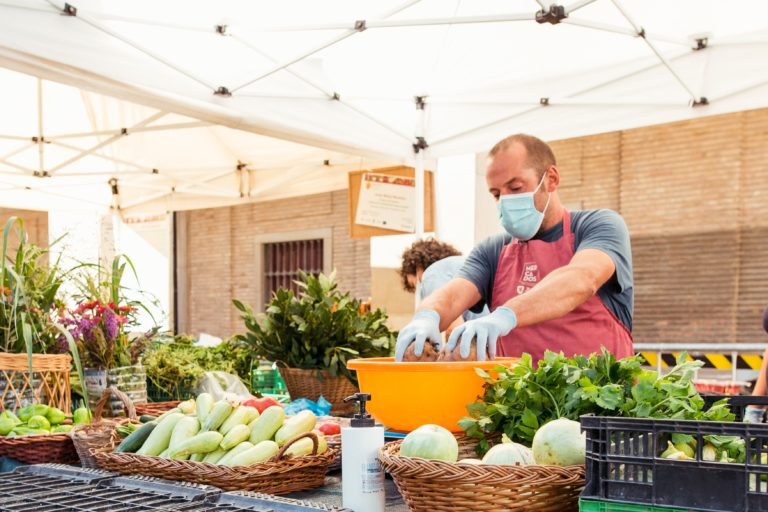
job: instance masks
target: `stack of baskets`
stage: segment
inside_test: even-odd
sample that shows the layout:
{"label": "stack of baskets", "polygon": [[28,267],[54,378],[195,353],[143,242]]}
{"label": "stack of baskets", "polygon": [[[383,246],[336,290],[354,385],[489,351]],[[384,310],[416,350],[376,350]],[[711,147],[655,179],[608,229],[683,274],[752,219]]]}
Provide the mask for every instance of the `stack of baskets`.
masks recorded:
{"label": "stack of baskets", "polygon": [[[7,409],[15,412],[26,403],[38,403],[57,407],[65,412],[71,410],[69,373],[71,360],[69,355],[54,355],[32,354],[32,374],[29,373],[29,360],[26,354],[0,353],[0,371],[3,375],[0,379],[0,411]],[[0,437],[0,455],[28,464],[49,463],[77,463],[78,457],[71,439],[67,433],[58,434],[10,437]]]}

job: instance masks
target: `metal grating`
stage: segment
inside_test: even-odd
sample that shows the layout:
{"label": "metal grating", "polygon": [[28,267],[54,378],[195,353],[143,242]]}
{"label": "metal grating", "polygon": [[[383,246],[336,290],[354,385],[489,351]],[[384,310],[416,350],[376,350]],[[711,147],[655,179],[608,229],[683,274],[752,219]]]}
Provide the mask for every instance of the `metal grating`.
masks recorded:
{"label": "metal grating", "polygon": [[298,293],[298,288],[294,282],[299,276],[299,270],[311,274],[316,275],[324,271],[324,244],[323,239],[313,239],[305,240],[270,243],[264,244],[264,303],[268,303],[271,298],[273,292],[281,288],[288,288]]}
{"label": "metal grating", "polygon": [[244,512],[286,512],[343,511],[337,508],[329,507],[319,504],[255,493],[224,493],[216,487],[144,477],[120,477],[112,473],[96,470],[88,470],[62,465],[23,466],[10,473],[0,473],[0,512],[133,512],[172,511],[196,512],[213,511]]}

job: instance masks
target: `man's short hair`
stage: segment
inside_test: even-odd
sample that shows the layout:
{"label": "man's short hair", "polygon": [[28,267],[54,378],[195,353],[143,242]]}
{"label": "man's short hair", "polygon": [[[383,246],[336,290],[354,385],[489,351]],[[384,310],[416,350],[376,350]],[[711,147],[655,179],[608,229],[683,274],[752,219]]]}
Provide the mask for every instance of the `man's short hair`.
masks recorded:
{"label": "man's short hair", "polygon": [[432,237],[424,240],[418,240],[413,243],[411,247],[404,251],[402,258],[402,265],[399,271],[404,289],[410,293],[416,290],[408,281],[408,275],[416,275],[419,268],[425,270],[432,264],[447,257],[459,255],[462,253],[449,244],[436,240]]}
{"label": "man's short hair", "polygon": [[515,134],[505,138],[497,143],[489,152],[489,157],[492,158],[515,144],[520,144],[525,148],[527,157],[526,162],[527,165],[537,170],[540,178],[549,167],[556,164],[556,160],[553,151],[547,143],[536,137],[525,134]]}

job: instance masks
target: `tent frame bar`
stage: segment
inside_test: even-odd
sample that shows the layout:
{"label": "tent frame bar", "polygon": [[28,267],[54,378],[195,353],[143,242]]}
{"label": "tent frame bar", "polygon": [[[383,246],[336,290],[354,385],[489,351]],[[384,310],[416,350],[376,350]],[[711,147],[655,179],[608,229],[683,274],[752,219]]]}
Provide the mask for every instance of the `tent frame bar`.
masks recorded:
{"label": "tent frame bar", "polygon": [[[320,51],[325,49],[364,30],[365,28],[360,29],[354,26],[351,30],[347,30],[342,34],[326,41],[320,45],[314,47],[299,57],[291,59],[273,68],[269,71],[232,89],[231,93],[248,86],[265,78]],[[409,0],[396,8],[383,15],[382,18],[386,19],[420,2],[422,0]]]}
{"label": "tent frame bar", "polygon": [[[107,27],[102,23],[79,10],[72,17],[76,18],[96,29],[108,35],[141,52],[153,59],[184,76],[202,85],[212,91],[216,90],[215,86],[197,76],[193,73],[175,64],[133,40]],[[65,7],[68,4],[61,6],[56,0],[46,0],[49,4],[60,12],[68,13]]]}

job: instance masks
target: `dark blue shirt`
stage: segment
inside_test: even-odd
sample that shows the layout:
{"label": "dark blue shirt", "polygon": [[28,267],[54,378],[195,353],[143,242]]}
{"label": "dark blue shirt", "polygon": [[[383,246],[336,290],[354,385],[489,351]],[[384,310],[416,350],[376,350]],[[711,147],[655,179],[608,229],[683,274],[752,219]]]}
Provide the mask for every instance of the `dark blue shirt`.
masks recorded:
{"label": "dark blue shirt", "polygon": [[[628,229],[622,217],[611,209],[571,211],[571,228],[574,235],[575,251],[591,248],[599,250],[609,255],[613,260],[616,270],[613,276],[598,290],[598,295],[609,310],[631,331],[634,299],[631,247]],[[469,255],[457,276],[468,280],[476,286],[481,296],[481,301],[470,309],[478,313],[486,305],[490,306],[492,292],[495,275],[502,248],[513,240],[509,234],[504,233],[490,237],[475,247]],[[533,238],[546,242],[555,242],[563,236],[563,223],[562,222]]]}

